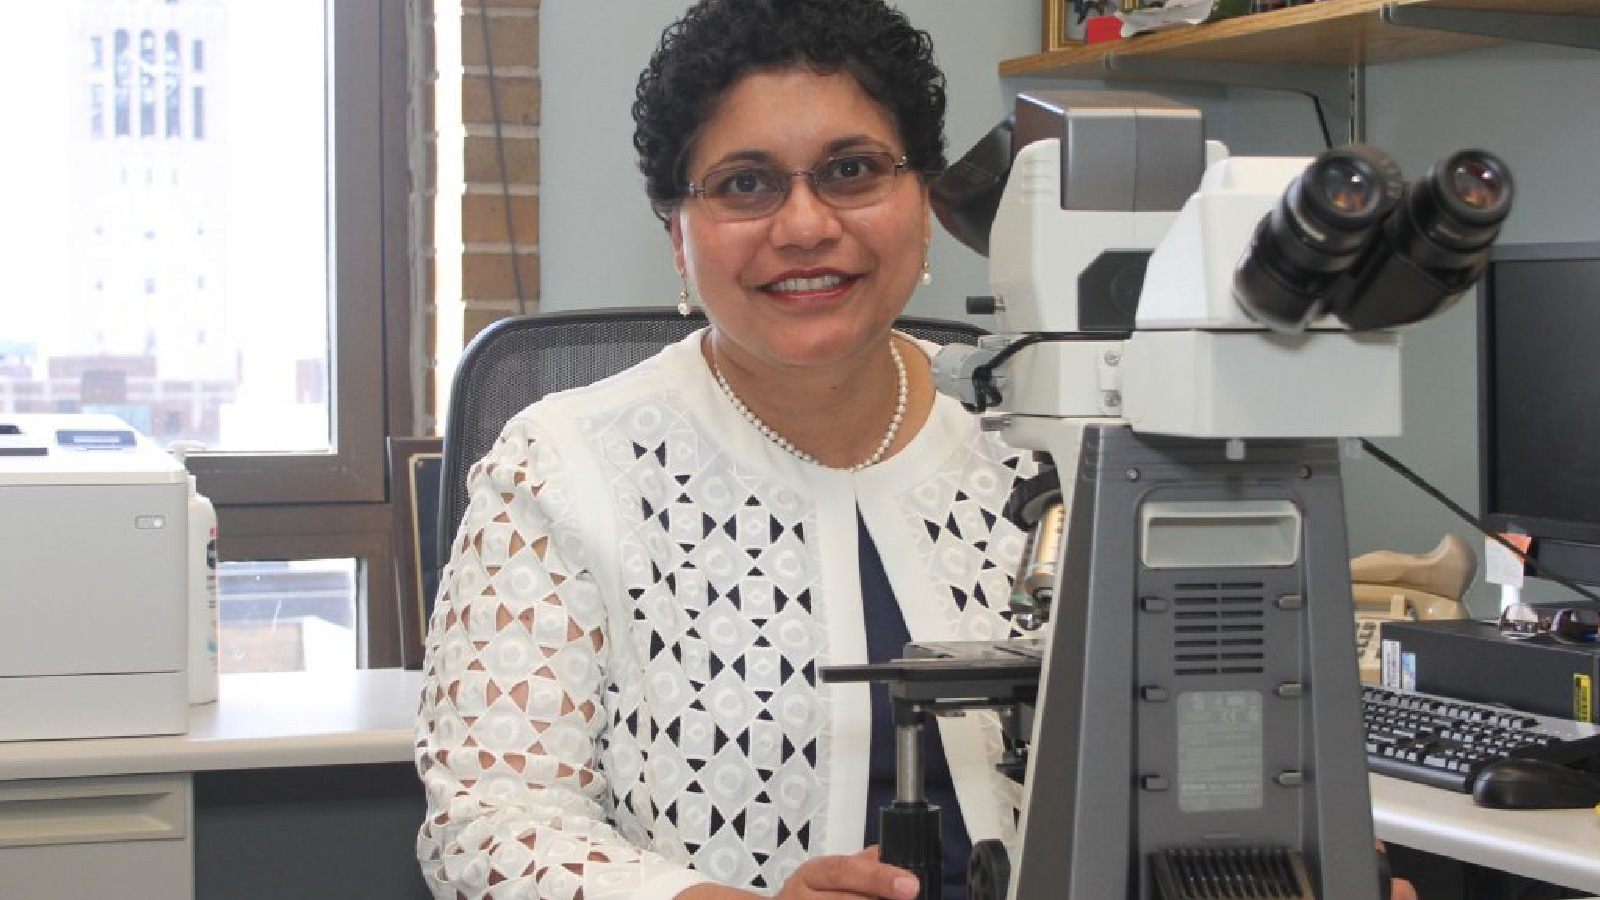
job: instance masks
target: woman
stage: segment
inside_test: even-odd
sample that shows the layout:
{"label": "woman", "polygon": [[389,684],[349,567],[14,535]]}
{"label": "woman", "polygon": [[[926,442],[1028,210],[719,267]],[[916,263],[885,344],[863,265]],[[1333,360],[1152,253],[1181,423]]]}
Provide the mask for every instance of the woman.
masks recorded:
{"label": "woman", "polygon": [[[704,0],[668,30],[638,86],[635,139],[651,202],[666,223],[686,302],[703,302],[711,327],[617,378],[544,400],[515,417],[470,480],[472,497],[432,619],[418,759],[431,807],[418,842],[426,877],[439,897],[708,897],[745,891],[911,898],[916,879],[873,858],[873,807],[892,785],[885,740],[872,741],[869,689],[818,683],[818,666],[896,656],[904,639],[997,639],[1011,634],[1003,610],[1024,536],[998,513],[1026,461],[932,388],[928,347],[890,330],[925,273],[931,225],[926,174],[943,168],[944,85],[927,36],[878,0]],[[968,838],[1007,836],[1017,791],[992,770],[1000,739],[992,721],[975,716],[945,724],[933,784],[942,789],[955,857]]]}
{"label": "woman", "polygon": [[[893,793],[888,720],[864,686],[820,685],[818,667],[896,656],[904,640],[997,639],[1012,634],[1003,611],[1024,536],[998,513],[1016,480],[1033,472],[1029,459],[978,429],[975,419],[932,388],[928,348],[891,328],[925,273],[931,227],[926,174],[943,169],[943,82],[927,37],[879,0],[702,0],[668,31],[637,86],[635,142],[652,204],[665,223],[681,279],[680,303],[703,302],[711,326],[622,375],[541,401],[515,417],[470,478],[471,498],[431,621],[418,755],[430,807],[418,841],[425,876],[437,896],[600,900],[617,897],[705,900],[760,894],[910,900],[919,886],[910,874],[875,859],[875,808]],[[1017,789],[993,770],[1001,747],[993,719],[978,715],[938,722],[928,791],[945,808],[948,896],[960,893],[960,863],[969,840],[1011,836]]]}

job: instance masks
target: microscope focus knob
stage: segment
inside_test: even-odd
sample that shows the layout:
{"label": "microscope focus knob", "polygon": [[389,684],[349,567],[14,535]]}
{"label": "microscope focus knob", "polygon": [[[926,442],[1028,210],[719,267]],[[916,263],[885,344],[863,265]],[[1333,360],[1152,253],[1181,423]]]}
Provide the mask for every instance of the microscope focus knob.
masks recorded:
{"label": "microscope focus knob", "polygon": [[1035,475],[1021,481],[1015,485],[1002,510],[1002,515],[1023,531],[1030,531],[1037,525],[1048,507],[1061,499],[1061,483],[1058,471],[1052,465],[1042,469]]}
{"label": "microscope focus knob", "polygon": [[969,900],[1004,900],[1009,887],[1010,867],[1008,851],[1000,840],[986,839],[974,843],[968,867],[967,882]]}
{"label": "microscope focus knob", "polygon": [[880,861],[911,871],[921,881],[917,900],[942,900],[943,868],[940,807],[923,801],[907,802],[897,800],[879,810],[880,834]]}

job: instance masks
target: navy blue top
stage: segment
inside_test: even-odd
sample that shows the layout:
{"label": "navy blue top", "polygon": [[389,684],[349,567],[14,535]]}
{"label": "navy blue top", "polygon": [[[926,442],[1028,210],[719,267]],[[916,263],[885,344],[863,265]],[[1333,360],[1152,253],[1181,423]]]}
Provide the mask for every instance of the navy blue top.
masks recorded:
{"label": "navy blue top", "polygon": [[[966,869],[972,846],[954,791],[952,778],[937,724],[931,720],[924,726],[924,771],[926,800],[941,808],[942,851],[944,863],[943,900],[966,900]],[[904,645],[910,641],[909,631],[894,595],[875,545],[858,511],[859,556],[868,659],[872,662],[883,662],[902,657]],[[886,687],[872,687],[872,722],[866,833],[866,846],[879,843],[878,810],[894,801],[895,792],[895,741],[892,708]]]}

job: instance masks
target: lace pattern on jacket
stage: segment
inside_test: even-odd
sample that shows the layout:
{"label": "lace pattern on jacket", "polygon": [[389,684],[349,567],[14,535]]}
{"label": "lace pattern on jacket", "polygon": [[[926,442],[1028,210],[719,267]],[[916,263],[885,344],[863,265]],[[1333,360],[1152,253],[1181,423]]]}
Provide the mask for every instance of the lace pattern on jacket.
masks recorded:
{"label": "lace pattern on jacket", "polygon": [[[815,504],[770,474],[739,467],[721,448],[712,424],[699,426],[669,389],[560,425],[538,405],[516,417],[470,477],[471,500],[430,626],[418,752],[429,808],[417,845],[425,876],[440,897],[541,897],[550,900],[597,900],[663,889],[663,896],[703,879],[773,891],[818,847],[827,809],[828,707],[815,670],[827,660],[828,587],[816,534]],[[962,639],[1005,636],[1004,606],[1023,536],[998,514],[1019,467],[1018,454],[974,428],[947,466],[898,501],[924,571],[949,589],[940,613]],[[609,521],[610,534],[595,530],[596,518]]]}

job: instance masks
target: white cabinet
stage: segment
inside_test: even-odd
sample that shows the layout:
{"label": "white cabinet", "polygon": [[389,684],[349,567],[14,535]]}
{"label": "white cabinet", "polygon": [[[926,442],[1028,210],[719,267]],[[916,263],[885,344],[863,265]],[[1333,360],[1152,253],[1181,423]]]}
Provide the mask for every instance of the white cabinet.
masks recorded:
{"label": "white cabinet", "polygon": [[35,900],[190,900],[193,896],[193,859],[192,798],[189,774],[47,779],[0,783],[0,894]]}

